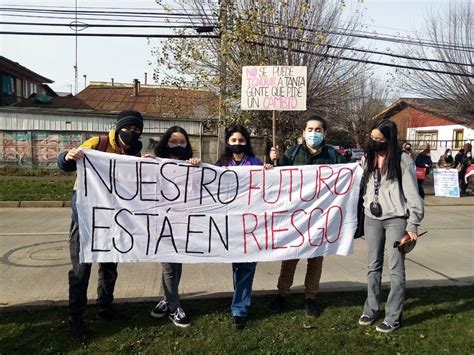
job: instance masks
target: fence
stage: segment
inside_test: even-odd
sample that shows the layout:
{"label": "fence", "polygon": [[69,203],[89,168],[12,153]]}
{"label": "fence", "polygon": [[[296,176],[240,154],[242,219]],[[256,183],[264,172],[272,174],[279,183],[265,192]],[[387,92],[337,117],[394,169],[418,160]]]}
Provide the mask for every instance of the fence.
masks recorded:
{"label": "fence", "polygon": [[417,154],[421,152],[423,144],[430,143],[431,155],[432,162],[436,164],[442,154],[443,155],[447,149],[451,149],[454,157],[460,149],[467,143],[474,144],[474,139],[468,139],[466,140],[408,140],[400,141],[400,146],[404,143],[409,143],[412,145],[413,157],[415,158]]}

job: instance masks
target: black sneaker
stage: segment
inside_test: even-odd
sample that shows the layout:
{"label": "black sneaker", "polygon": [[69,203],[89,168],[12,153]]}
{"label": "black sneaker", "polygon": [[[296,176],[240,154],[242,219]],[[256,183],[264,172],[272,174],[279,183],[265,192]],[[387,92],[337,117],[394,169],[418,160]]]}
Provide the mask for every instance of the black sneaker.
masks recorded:
{"label": "black sneaker", "polygon": [[304,306],[306,314],[309,317],[316,317],[320,315],[320,313],[319,309],[315,300],[310,298],[306,298],[304,302]]}
{"label": "black sneaker", "polygon": [[376,330],[383,333],[390,333],[395,331],[401,327],[401,323],[398,321],[392,324],[386,321],[384,321],[376,327]]}
{"label": "black sneaker", "polygon": [[190,321],[182,308],[178,307],[175,312],[169,314],[169,318],[176,326],[186,328],[184,327],[188,327],[191,325]]}
{"label": "black sneaker", "polygon": [[104,320],[109,322],[117,319],[117,314],[113,307],[111,306],[104,308],[99,308],[97,312],[97,315]]}
{"label": "black sneaker", "polygon": [[247,317],[239,316],[235,316],[233,317],[232,326],[236,329],[241,330],[245,328],[246,326],[247,321]]}
{"label": "black sneaker", "polygon": [[167,301],[165,300],[161,300],[150,313],[152,317],[158,318],[162,318],[167,315],[169,314],[169,306]]}
{"label": "black sneaker", "polygon": [[269,301],[268,308],[273,312],[280,312],[285,302],[285,297],[280,294],[275,294],[277,295],[273,295],[270,302]]}
{"label": "black sneaker", "polygon": [[373,317],[363,314],[359,319],[358,323],[361,325],[366,326],[373,325],[378,318],[379,317]]}
{"label": "black sneaker", "polygon": [[85,326],[83,320],[82,315],[71,315],[68,320],[70,332],[73,339],[81,343],[87,341],[88,336],[89,332],[87,328]]}

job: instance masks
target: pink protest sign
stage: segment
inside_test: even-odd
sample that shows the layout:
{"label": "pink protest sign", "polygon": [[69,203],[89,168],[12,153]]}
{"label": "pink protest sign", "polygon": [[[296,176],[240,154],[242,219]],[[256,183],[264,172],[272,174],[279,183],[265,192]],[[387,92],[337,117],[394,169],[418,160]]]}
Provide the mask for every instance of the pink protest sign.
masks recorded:
{"label": "pink protest sign", "polygon": [[246,110],[285,111],[302,111],[306,110],[307,77],[307,68],[304,66],[244,66],[242,70],[241,109]]}

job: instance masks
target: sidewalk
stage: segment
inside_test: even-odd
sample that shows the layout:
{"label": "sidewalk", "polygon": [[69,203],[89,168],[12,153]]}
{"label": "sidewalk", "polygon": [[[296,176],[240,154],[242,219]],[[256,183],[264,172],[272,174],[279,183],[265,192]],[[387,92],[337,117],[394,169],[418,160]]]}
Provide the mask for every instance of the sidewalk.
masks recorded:
{"label": "sidewalk", "polygon": [[[72,206],[70,201],[0,201],[0,208],[14,208],[18,207],[27,208],[49,208],[68,207]],[[474,196],[468,196],[459,198],[443,197],[437,197],[432,194],[427,194],[425,198],[425,206],[474,206]]]}
{"label": "sidewalk", "polygon": [[[65,304],[67,299],[67,273],[70,267],[67,234],[71,211],[67,208],[0,208],[0,310],[37,305]],[[457,286],[474,285],[473,239],[474,235],[472,220],[474,204],[467,206],[458,206],[427,205],[425,218],[420,229],[429,231],[428,235],[421,238],[416,249],[406,257],[407,287]],[[321,292],[336,291],[364,290],[366,286],[366,240],[359,239],[354,242],[354,254],[350,256],[329,256],[325,258],[321,283]],[[163,292],[161,286],[161,263],[127,263],[119,265],[119,274],[115,294],[117,302],[156,301]],[[229,296],[233,290],[231,264],[184,264],[180,292],[183,298],[195,298]],[[258,263],[254,284],[255,294],[275,292],[281,262]],[[306,261],[302,260],[298,265],[293,288],[293,292],[303,292]],[[97,268],[93,266],[88,296],[92,303],[96,296]],[[383,276],[384,285],[388,286],[388,269],[385,264]]]}

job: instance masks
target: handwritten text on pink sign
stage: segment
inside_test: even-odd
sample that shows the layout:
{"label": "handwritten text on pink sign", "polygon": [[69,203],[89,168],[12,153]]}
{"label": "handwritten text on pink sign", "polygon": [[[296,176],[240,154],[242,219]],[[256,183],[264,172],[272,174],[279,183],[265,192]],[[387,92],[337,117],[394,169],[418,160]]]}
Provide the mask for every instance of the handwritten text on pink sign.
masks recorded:
{"label": "handwritten text on pink sign", "polygon": [[241,110],[266,110],[289,111],[302,111],[306,110],[307,74],[307,70],[305,66],[244,66],[242,73],[241,106]]}

